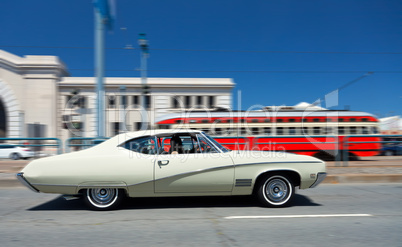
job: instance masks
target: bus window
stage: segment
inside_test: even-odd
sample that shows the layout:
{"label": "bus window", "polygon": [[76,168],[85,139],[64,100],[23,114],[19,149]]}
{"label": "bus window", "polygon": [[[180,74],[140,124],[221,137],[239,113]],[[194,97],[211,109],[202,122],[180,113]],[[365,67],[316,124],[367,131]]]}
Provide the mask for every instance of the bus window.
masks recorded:
{"label": "bus window", "polygon": [[215,131],[214,131],[216,135],[222,135],[222,131],[223,132],[221,128],[215,128]]}
{"label": "bus window", "polygon": [[247,135],[247,131],[246,128],[240,128],[240,135]]}
{"label": "bus window", "polygon": [[284,135],[284,128],[282,127],[278,127],[276,131],[276,134],[279,135]]}
{"label": "bus window", "polygon": [[371,130],[373,134],[378,134],[379,132],[377,127],[371,127]]}
{"label": "bus window", "polygon": [[304,135],[308,135],[309,133],[309,128],[307,127],[303,127],[302,130],[302,134]]}
{"label": "bus window", "polygon": [[258,135],[259,133],[259,128],[252,128],[251,131],[253,135]]}
{"label": "bus window", "polygon": [[289,130],[289,135],[296,135],[296,128],[294,127],[290,127]]}
{"label": "bus window", "polygon": [[364,127],[366,126],[362,127],[362,134],[369,134],[369,132],[368,127]]}
{"label": "bus window", "polygon": [[338,135],[344,135],[345,133],[345,127],[338,127]]}
{"label": "bus window", "polygon": [[350,134],[357,134],[357,127],[353,126],[351,127],[350,128]]}
{"label": "bus window", "polygon": [[319,127],[314,127],[313,130],[313,134],[316,135],[320,135],[321,133],[321,128]]}
{"label": "bus window", "polygon": [[271,133],[271,128],[267,127],[264,127],[263,130],[264,133],[262,134],[267,135],[271,135],[272,131]]}

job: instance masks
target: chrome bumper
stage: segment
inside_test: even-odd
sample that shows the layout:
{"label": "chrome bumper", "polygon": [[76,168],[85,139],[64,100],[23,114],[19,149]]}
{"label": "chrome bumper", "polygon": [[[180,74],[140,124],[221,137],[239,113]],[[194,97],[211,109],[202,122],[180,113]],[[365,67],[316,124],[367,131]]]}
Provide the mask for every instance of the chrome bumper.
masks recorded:
{"label": "chrome bumper", "polygon": [[316,180],[310,187],[310,188],[314,188],[315,187],[323,181],[327,175],[327,173],[323,172],[322,173],[318,173],[317,175],[317,179]]}
{"label": "chrome bumper", "polygon": [[24,177],[22,172],[17,174],[16,175],[17,179],[24,185],[33,191],[39,193],[39,190],[38,190],[29,183]]}

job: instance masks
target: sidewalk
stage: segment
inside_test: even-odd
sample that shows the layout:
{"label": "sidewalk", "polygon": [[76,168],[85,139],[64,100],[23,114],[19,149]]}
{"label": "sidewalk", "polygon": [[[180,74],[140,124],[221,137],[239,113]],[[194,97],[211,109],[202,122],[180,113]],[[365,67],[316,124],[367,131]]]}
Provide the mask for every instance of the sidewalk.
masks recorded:
{"label": "sidewalk", "polygon": [[336,162],[326,162],[328,175],[322,183],[383,183],[402,182],[402,156],[374,156],[372,157],[363,157],[356,161],[350,161],[346,163],[346,168],[343,161],[337,164]]}
{"label": "sidewalk", "polygon": [[[328,177],[322,182],[325,183],[389,183],[398,182],[402,183],[402,156],[376,156],[372,157],[364,157],[357,161],[349,161],[346,168],[343,162],[336,164],[336,162],[326,162]],[[0,160],[0,187],[9,187],[24,186],[16,180],[15,174],[22,170],[29,161],[21,160],[17,161],[5,160]]]}

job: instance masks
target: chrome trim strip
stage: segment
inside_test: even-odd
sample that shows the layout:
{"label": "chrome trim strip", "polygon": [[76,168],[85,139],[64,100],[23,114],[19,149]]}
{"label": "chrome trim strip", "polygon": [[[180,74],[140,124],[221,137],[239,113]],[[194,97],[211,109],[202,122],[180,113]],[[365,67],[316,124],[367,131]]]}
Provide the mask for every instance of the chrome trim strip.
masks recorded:
{"label": "chrome trim strip", "polygon": [[[279,164],[288,163],[292,164],[309,163],[323,163],[320,161],[285,161],[281,162],[261,162],[255,163],[239,164],[234,166],[238,166],[253,165],[264,164]],[[285,169],[287,169],[286,167]]]}
{"label": "chrome trim strip", "polygon": [[21,173],[16,174],[17,179],[25,186],[29,188],[31,190],[35,192],[39,193],[40,191],[34,187],[24,178],[23,173],[24,172],[19,172]]}
{"label": "chrome trim strip", "polygon": [[327,175],[327,173],[326,172],[322,172],[317,174],[317,178],[315,182],[309,187],[312,188],[313,188],[320,184],[325,178]]}

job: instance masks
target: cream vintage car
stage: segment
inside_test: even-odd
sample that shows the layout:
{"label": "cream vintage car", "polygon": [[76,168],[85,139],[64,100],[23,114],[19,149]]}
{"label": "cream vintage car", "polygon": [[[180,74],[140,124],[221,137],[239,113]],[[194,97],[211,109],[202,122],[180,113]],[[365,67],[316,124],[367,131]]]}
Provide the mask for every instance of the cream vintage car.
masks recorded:
{"label": "cream vintage car", "polygon": [[84,150],[36,160],[28,164],[16,177],[25,185],[36,192],[66,194],[71,198],[82,197],[92,209],[110,209],[116,207],[124,196],[135,197],[207,196],[224,196],[247,195],[255,194],[264,206],[278,207],[289,205],[294,194],[296,186],[302,189],[312,188],[318,185],[326,176],[326,167],[324,162],[312,157],[287,153],[254,151],[232,151],[225,148],[203,132],[192,130],[150,130],[120,134],[92,148]]}

